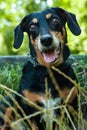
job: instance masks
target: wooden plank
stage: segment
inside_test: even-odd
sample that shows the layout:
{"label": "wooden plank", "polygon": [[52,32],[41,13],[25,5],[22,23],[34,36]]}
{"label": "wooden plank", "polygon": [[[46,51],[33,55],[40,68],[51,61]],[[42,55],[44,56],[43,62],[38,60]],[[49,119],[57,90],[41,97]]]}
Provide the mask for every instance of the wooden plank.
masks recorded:
{"label": "wooden plank", "polygon": [[[16,62],[23,63],[24,63],[29,60],[30,56],[31,55],[23,55],[25,56],[21,55],[13,55],[11,56],[0,56],[0,65],[7,62],[11,64],[15,64]],[[68,61],[72,62],[71,63],[75,61],[86,60],[87,62],[87,55],[72,55],[70,56]]]}

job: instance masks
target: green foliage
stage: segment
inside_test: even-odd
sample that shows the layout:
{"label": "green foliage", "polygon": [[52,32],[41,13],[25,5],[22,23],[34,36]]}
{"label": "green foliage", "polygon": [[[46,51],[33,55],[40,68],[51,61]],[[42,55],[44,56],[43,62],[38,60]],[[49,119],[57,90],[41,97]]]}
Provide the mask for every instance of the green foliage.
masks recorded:
{"label": "green foliage", "polygon": [[70,59],[72,59],[71,62],[72,60],[72,64],[74,71],[75,71],[78,82],[79,83],[81,87],[85,88],[87,91],[87,56],[85,55],[81,57],[79,56],[75,56]]}
{"label": "green foliage", "polygon": [[81,1],[77,0],[73,1],[69,0],[55,0],[54,5],[54,6],[58,6],[57,5],[63,8],[68,10],[70,12],[74,13],[76,16],[79,24],[81,28],[81,32],[82,31],[80,36],[76,37],[77,36],[72,36],[72,35],[69,30],[68,35],[68,37],[69,45],[72,51],[72,53],[77,54],[84,54],[86,53],[87,55],[87,34],[86,36],[87,30],[87,23],[86,25],[87,17],[86,9],[87,7],[87,1],[85,0],[79,0]]}
{"label": "green foliage", "polygon": [[[24,54],[28,52],[28,40],[26,34],[24,40],[24,41],[20,49],[16,50],[13,47],[14,33],[14,29],[25,15],[30,13],[34,11],[38,11],[42,9],[43,9],[43,1],[45,2],[44,7],[45,9],[48,6],[50,6],[46,4],[47,0],[42,0],[44,1],[38,0],[22,0],[10,0],[12,1],[6,0],[0,0],[0,54],[3,55],[9,55]],[[87,34],[86,36],[87,30],[87,23],[86,25],[87,17],[86,9],[87,7],[87,1],[85,0],[80,0],[82,1],[77,0],[73,1],[67,0],[53,0],[53,6],[59,6],[67,10],[76,14],[78,21],[80,25],[82,31],[81,35],[77,37],[72,35],[70,31],[68,31],[69,35],[68,36],[69,45],[72,51],[72,53],[76,53],[80,54],[85,53],[87,54],[87,42],[86,44],[87,38]]]}
{"label": "green foliage", "polygon": [[[4,65],[1,65],[0,70],[0,84],[3,84],[14,90],[18,90],[21,76],[21,71],[22,65],[16,63],[15,67],[14,65],[10,65],[9,63],[5,63]],[[0,91],[1,94],[3,92],[1,88]]]}
{"label": "green foliage", "polygon": [[[17,62],[15,64],[11,64],[8,62],[6,63],[4,63],[0,65],[0,84],[1,84],[5,85],[14,90],[18,90],[21,76],[23,63]],[[82,87],[86,89],[87,89],[87,56],[85,55],[80,57],[80,56],[75,55],[70,57],[68,63],[69,61],[72,65],[76,74],[78,81],[81,86]]]}
{"label": "green foliage", "polygon": [[13,49],[14,30],[17,25],[25,15],[33,11],[38,10],[40,5],[39,4],[35,4],[35,1],[33,0],[28,0],[30,1],[24,0],[25,1],[17,0],[19,1],[15,0],[10,0],[12,1],[6,0],[1,0],[0,3],[0,54],[2,55],[6,55],[11,54],[9,55],[15,54],[19,54],[21,51],[21,54],[23,54],[28,51],[28,44],[26,44],[24,45],[23,43],[23,48],[22,46],[20,50],[17,50],[19,51]]}

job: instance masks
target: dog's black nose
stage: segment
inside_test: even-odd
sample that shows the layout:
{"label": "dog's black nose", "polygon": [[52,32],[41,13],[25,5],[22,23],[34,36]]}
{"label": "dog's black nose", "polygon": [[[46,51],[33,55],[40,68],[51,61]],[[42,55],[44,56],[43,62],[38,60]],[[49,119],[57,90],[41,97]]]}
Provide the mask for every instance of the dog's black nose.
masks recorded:
{"label": "dog's black nose", "polygon": [[51,35],[45,35],[43,36],[42,36],[40,40],[41,40],[41,44],[47,47],[48,47],[52,44],[52,40],[53,40]]}

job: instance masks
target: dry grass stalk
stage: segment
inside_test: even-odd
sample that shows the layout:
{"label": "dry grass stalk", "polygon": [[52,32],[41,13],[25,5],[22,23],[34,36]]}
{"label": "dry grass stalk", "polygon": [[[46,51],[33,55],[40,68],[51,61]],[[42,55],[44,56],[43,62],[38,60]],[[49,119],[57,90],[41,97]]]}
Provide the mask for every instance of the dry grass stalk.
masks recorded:
{"label": "dry grass stalk", "polygon": [[[19,109],[23,116],[24,117],[26,117],[27,116],[23,109],[22,108],[12,95],[12,94],[6,91],[4,92],[8,95],[6,96],[9,96],[15,105],[15,110],[16,108]],[[21,118],[17,111],[15,111],[16,118],[17,117],[19,118],[17,120]],[[31,121],[28,119],[27,118],[27,122],[30,127],[33,127],[31,125]],[[12,106],[12,108],[13,108],[13,107]]]}
{"label": "dry grass stalk", "polygon": [[18,96],[26,102],[31,106],[38,110],[42,110],[42,108],[36,104],[32,102],[28,99],[23,96],[17,92],[9,88],[4,85],[0,84],[0,88],[2,88],[5,92],[6,90]]}
{"label": "dry grass stalk", "polygon": [[[67,123],[65,118],[65,114],[66,114],[68,119],[71,123],[73,127],[74,130],[76,130],[74,123],[72,120],[71,116],[70,115],[69,111],[74,114],[71,115],[77,120],[78,120],[78,122],[79,130],[85,130],[83,125],[81,124],[87,124],[87,123],[84,119],[83,121],[81,107],[81,103],[80,99],[82,94],[84,98],[85,96],[85,98],[87,102],[87,98],[86,94],[87,94],[82,87],[73,80],[68,76],[66,75],[58,69],[54,67],[52,67],[52,69],[60,74],[66,78],[71,82],[72,82],[75,87],[76,87],[79,92],[78,96],[79,108],[78,110],[79,114],[70,106],[68,104],[70,98],[73,93],[74,90],[72,89],[66,99],[63,105],[57,105],[56,107],[51,104],[53,102],[51,99],[51,93],[49,89],[48,90],[48,86],[47,77],[45,80],[45,85],[46,101],[45,108],[42,108],[36,104],[30,101],[24,97],[20,94],[13,90],[1,84],[0,83],[0,88],[1,88],[5,91],[8,96],[10,96],[14,103],[15,103],[22,113],[24,117],[19,118],[19,116],[17,112],[14,108],[12,108],[18,117],[18,120],[17,120],[10,125],[13,126],[14,126],[19,123],[22,122],[27,119],[28,120],[32,117],[36,116],[40,114],[44,114],[45,116],[46,126],[46,130],[52,130],[53,124],[54,121],[57,125],[58,123],[59,129],[56,130],[72,130],[65,124]],[[19,96],[21,98],[31,106],[35,107],[34,108],[38,110],[39,111],[35,113],[27,116],[24,112],[22,108],[19,105],[13,98],[14,97],[11,97],[10,93],[15,94]],[[58,84],[55,79],[51,69],[48,68],[48,72],[50,77],[51,78],[55,88],[58,93],[58,95],[62,95],[60,88]],[[54,112],[57,108],[58,111],[58,109],[62,111],[61,117],[58,118],[54,116]],[[4,101],[8,104],[8,101],[7,103],[4,97]],[[13,107],[10,104],[8,105],[11,107]],[[50,103],[50,108],[49,106],[48,102],[49,103]],[[0,117],[1,115],[3,116],[0,112]],[[31,124],[29,120],[29,125]],[[50,102],[51,100],[52,102]]]}

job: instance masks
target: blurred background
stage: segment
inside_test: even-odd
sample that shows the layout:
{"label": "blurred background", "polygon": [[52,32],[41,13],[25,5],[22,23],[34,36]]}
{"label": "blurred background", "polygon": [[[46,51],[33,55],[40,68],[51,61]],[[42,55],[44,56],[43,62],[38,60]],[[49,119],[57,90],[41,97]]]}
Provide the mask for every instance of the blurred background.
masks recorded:
{"label": "blurred background", "polygon": [[13,48],[14,33],[14,29],[20,22],[23,17],[28,14],[34,11],[39,11],[44,9],[48,7],[54,7],[58,6],[67,10],[75,14],[76,16],[82,31],[81,35],[77,37],[78,36],[74,36],[68,29],[68,44],[71,50],[72,54],[87,54],[87,0],[73,0],[75,1],[69,0],[4,0],[0,0],[0,55],[23,55],[28,53],[29,52],[28,43],[29,43],[28,38],[25,32],[25,35],[22,46],[18,49],[17,50]]}

